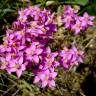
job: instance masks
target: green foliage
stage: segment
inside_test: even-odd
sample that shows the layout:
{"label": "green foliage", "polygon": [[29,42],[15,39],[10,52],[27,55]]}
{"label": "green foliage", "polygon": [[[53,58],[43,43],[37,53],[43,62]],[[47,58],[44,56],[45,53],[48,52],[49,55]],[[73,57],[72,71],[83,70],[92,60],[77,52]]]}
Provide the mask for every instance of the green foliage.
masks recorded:
{"label": "green foliage", "polygon": [[90,0],[75,0],[76,3],[84,6],[84,5],[88,4],[88,1]]}

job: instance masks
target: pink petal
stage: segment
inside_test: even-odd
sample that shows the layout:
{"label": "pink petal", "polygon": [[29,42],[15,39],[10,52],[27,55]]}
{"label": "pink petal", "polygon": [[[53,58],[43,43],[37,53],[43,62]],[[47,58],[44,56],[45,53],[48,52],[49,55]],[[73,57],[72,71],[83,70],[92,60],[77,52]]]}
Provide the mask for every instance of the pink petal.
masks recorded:
{"label": "pink petal", "polygon": [[68,68],[69,67],[68,64],[63,64],[64,68]]}
{"label": "pink petal", "polygon": [[4,59],[6,58],[1,57],[0,56],[0,61],[3,62],[7,61]]}
{"label": "pink petal", "polygon": [[51,72],[51,76],[53,79],[57,76],[57,72],[53,72],[52,74]]}
{"label": "pink petal", "polygon": [[36,33],[43,34],[43,31],[39,30],[36,31],[38,32]]}
{"label": "pink petal", "polygon": [[38,55],[42,53],[43,49],[36,49],[35,53]]}
{"label": "pink petal", "polygon": [[11,75],[11,71],[7,69],[6,69],[9,75],[10,73]]}
{"label": "pink petal", "polygon": [[19,79],[22,74],[22,70],[17,70],[16,73],[18,77]]}
{"label": "pink petal", "polygon": [[4,69],[2,70],[6,69],[6,65],[2,65],[1,64],[0,69]]}
{"label": "pink petal", "polygon": [[14,67],[16,64],[15,60],[11,60],[9,63],[8,67]]}
{"label": "pink petal", "polygon": [[31,55],[26,57],[28,61],[29,60],[32,61],[32,56]]}
{"label": "pink petal", "polygon": [[46,87],[48,83],[49,82],[45,80],[43,81],[42,82],[42,88]]}
{"label": "pink petal", "polygon": [[39,79],[43,81],[44,79],[45,81],[45,74],[39,74],[38,77],[41,78]]}
{"label": "pink petal", "polygon": [[74,45],[72,48],[73,51],[77,52],[77,49]]}
{"label": "pink petal", "polygon": [[89,17],[88,13],[86,11],[83,16],[85,17]]}
{"label": "pink petal", "polygon": [[94,20],[95,18],[95,16],[90,16],[90,20]]}
{"label": "pink petal", "polygon": [[5,47],[2,45],[0,45],[0,50],[1,52],[5,52]]}
{"label": "pink petal", "polygon": [[22,64],[21,67],[22,70],[24,71],[26,68],[24,64]]}
{"label": "pink petal", "polygon": [[83,59],[82,58],[78,58],[78,62],[83,63]]}
{"label": "pink petal", "polygon": [[21,50],[25,48],[25,46],[21,46],[17,49],[20,50]]}
{"label": "pink petal", "polygon": [[80,28],[76,28],[78,29],[75,29],[75,34],[78,34],[80,32]]}
{"label": "pink petal", "polygon": [[13,67],[13,68],[6,69],[10,72],[16,72],[17,69]]}
{"label": "pink petal", "polygon": [[86,27],[85,26],[87,25],[87,21],[82,21],[81,27],[82,26]]}
{"label": "pink petal", "polygon": [[6,49],[8,52],[12,51],[10,50],[12,49],[7,47]]}
{"label": "pink petal", "polygon": [[45,72],[46,75],[49,75],[50,73],[51,72],[47,69]]}
{"label": "pink petal", "polygon": [[36,46],[32,44],[29,50],[35,51],[36,47]]}
{"label": "pink petal", "polygon": [[54,66],[56,67],[60,65],[60,63],[56,61],[54,61]]}
{"label": "pink petal", "polygon": [[52,53],[52,57],[56,57],[58,54],[59,53],[56,52]]}
{"label": "pink petal", "polygon": [[41,79],[37,76],[35,77],[33,82],[36,83],[38,83],[40,80]]}
{"label": "pink petal", "polygon": [[49,46],[46,51],[47,51],[48,54],[52,53],[51,52],[51,50]]}
{"label": "pink petal", "polygon": [[23,57],[22,55],[18,61],[19,64],[22,64],[23,62]]}
{"label": "pink petal", "polygon": [[28,54],[30,54],[32,50],[31,49],[33,48],[28,48],[24,51]]}
{"label": "pink petal", "polygon": [[93,24],[93,22],[92,21],[88,21],[88,24],[92,26]]}
{"label": "pink petal", "polygon": [[55,82],[56,81],[52,80],[48,82],[48,85],[50,88],[55,87]]}
{"label": "pink petal", "polygon": [[35,46],[39,44],[39,42],[33,42],[33,43],[31,44]]}
{"label": "pink petal", "polygon": [[39,63],[39,57],[36,55],[35,54],[32,58],[35,63]]}
{"label": "pink petal", "polygon": [[8,62],[11,58],[11,55],[9,54],[6,55],[6,59]]}

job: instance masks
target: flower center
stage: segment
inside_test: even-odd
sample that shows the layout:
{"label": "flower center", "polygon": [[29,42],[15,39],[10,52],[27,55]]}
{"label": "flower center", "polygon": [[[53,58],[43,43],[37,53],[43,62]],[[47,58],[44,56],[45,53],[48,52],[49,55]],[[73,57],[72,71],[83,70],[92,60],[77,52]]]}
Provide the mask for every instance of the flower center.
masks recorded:
{"label": "flower center", "polygon": [[43,27],[42,30],[44,32],[48,31]]}
{"label": "flower center", "polygon": [[12,53],[12,57],[15,57],[17,55],[14,53]]}
{"label": "flower center", "polygon": [[47,81],[49,78],[47,74],[45,78]]}
{"label": "flower center", "polygon": [[47,58],[50,58],[51,55],[49,54],[47,54]]}
{"label": "flower center", "polygon": [[18,64],[17,64],[13,67],[17,69],[21,66]]}
{"label": "flower center", "polygon": [[24,35],[24,31],[20,31],[20,35]]}
{"label": "flower center", "polygon": [[4,44],[2,45],[7,46],[7,43],[5,42],[2,43]]}
{"label": "flower center", "polygon": [[16,47],[16,43],[12,43],[12,46],[15,47]]}
{"label": "flower center", "polygon": [[77,50],[76,54],[78,55],[79,53]]}
{"label": "flower center", "polygon": [[52,60],[51,59],[48,63],[50,66],[52,64]]}
{"label": "flower center", "polygon": [[65,58],[64,63],[67,63],[69,61],[66,59]]}

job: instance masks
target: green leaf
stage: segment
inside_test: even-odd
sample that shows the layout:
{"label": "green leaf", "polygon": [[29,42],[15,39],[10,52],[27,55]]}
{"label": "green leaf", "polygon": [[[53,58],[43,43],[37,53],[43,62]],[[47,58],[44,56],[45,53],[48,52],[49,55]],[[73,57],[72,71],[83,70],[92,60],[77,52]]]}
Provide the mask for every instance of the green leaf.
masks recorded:
{"label": "green leaf", "polygon": [[96,16],[96,6],[95,8],[96,5],[92,6],[88,6],[86,9],[87,12],[91,15]]}
{"label": "green leaf", "polygon": [[51,5],[55,3],[55,1],[48,1],[46,2],[46,6],[47,6]]}
{"label": "green leaf", "polygon": [[76,3],[82,5],[83,6],[87,4],[88,4],[89,0],[75,0]]}
{"label": "green leaf", "polygon": [[4,16],[6,13],[13,12],[15,11],[11,9],[6,8],[8,9],[4,9],[3,12]]}
{"label": "green leaf", "polygon": [[92,3],[96,4],[96,0],[92,0],[94,1]]}
{"label": "green leaf", "polygon": [[46,1],[44,0],[36,0],[36,3],[44,3]]}

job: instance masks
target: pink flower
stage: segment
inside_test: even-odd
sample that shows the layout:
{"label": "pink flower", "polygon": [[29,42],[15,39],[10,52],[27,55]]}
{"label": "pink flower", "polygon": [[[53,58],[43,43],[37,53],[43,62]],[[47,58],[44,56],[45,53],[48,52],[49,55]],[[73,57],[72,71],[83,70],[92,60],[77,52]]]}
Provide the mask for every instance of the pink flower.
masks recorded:
{"label": "pink flower", "polygon": [[65,47],[63,48],[64,49],[59,52],[60,60],[61,65],[63,65],[63,67],[68,69],[70,66],[74,65],[78,65],[79,63],[83,63],[83,51],[79,50],[77,50],[77,48],[73,46],[73,47],[69,49]]}
{"label": "pink flower", "polygon": [[82,25],[83,27],[87,25],[88,27],[88,25],[92,26],[93,25],[93,21],[95,17],[93,16],[89,16],[87,12],[86,11],[83,15],[83,17],[80,17],[81,22],[82,20]]}
{"label": "pink flower", "polygon": [[15,60],[11,60],[9,64],[7,69],[6,69],[9,74],[13,73],[11,72],[16,72],[16,73],[19,79],[20,77],[22,74],[22,73],[26,68],[27,62],[25,63],[23,63],[23,57],[18,58],[20,59]]}
{"label": "pink flower", "polygon": [[59,62],[55,60],[57,59],[56,58],[58,54],[57,52],[51,52],[51,51],[50,47],[45,48],[47,49],[42,53],[42,60],[41,64],[39,68],[43,70],[53,67],[52,68],[58,67],[56,66],[59,66]]}
{"label": "pink flower", "polygon": [[75,22],[77,23],[72,26],[72,30],[76,31],[75,32],[75,34],[78,34],[82,28],[81,26],[81,22],[78,20]]}
{"label": "pink flower", "polygon": [[47,86],[51,88],[55,87],[55,81],[54,81],[57,75],[57,72],[52,71],[52,73],[50,70],[46,70],[44,71],[38,72],[36,76],[35,75],[34,83],[39,83],[40,81],[41,85],[42,89],[43,88]]}
{"label": "pink flower", "polygon": [[1,60],[0,65],[0,69],[4,69],[3,70],[7,68],[8,62],[6,59],[7,58],[0,57],[0,62]]}
{"label": "pink flower", "polygon": [[65,5],[64,8],[64,12],[62,18],[62,23],[63,23],[65,28],[70,30],[74,32],[75,34],[76,35],[80,33],[80,31],[85,30],[88,26],[92,26],[93,25],[93,21],[95,17],[93,16],[89,16],[87,12],[84,13],[83,16],[79,16],[76,14],[78,11],[79,10],[78,7],[75,9],[74,9],[70,6],[69,5]]}
{"label": "pink flower", "polygon": [[39,43],[37,42],[33,42],[29,48],[28,49],[27,47],[25,51],[27,60],[33,61],[32,60],[34,61],[32,62],[39,63],[39,58],[40,60],[39,55],[42,53],[43,49],[39,48],[37,48],[37,47]]}

